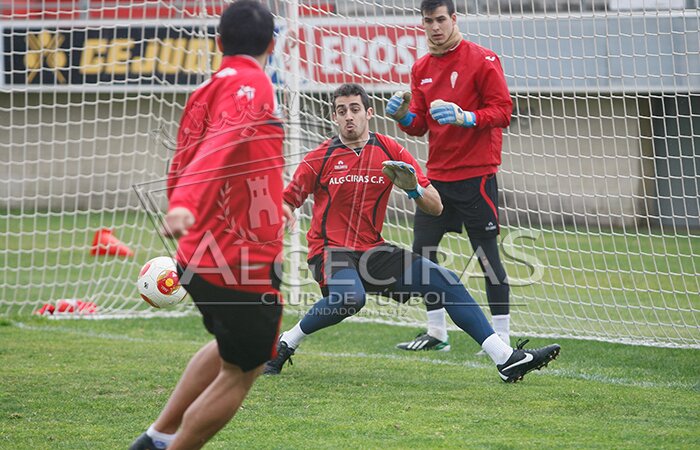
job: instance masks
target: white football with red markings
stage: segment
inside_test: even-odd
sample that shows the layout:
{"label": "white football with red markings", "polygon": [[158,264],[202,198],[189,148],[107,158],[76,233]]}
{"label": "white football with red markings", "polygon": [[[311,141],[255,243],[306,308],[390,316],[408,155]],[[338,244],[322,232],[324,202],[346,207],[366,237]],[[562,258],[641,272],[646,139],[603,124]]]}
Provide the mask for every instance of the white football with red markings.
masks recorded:
{"label": "white football with red markings", "polygon": [[170,308],[180,303],[185,297],[187,292],[180,284],[176,268],[176,263],[171,257],[161,256],[152,259],[145,263],[139,273],[137,284],[139,292],[143,300],[155,308]]}

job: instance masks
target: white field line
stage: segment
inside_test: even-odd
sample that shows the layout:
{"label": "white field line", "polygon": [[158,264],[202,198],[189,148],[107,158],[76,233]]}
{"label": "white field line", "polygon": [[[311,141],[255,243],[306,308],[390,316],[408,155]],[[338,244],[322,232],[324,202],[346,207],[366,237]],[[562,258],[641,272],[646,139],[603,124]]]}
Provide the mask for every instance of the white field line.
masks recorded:
{"label": "white field line", "polygon": [[[539,371],[532,372],[526,376],[530,377],[533,375],[552,375],[564,378],[584,380],[608,384],[632,387],[653,388],[674,388],[687,389],[692,390],[697,388],[693,385],[688,383],[670,382],[661,383],[649,381],[638,381],[592,373],[583,373],[565,369],[559,369],[551,367],[547,367]],[[398,355],[388,354],[369,354],[361,352],[353,353],[307,352],[302,350],[295,353],[298,355],[304,355],[334,358],[354,358],[384,360],[391,360],[403,362],[418,362],[437,365],[444,365],[448,366],[495,370],[493,364],[489,364],[470,361],[460,362],[422,357],[403,357]],[[485,356],[484,359],[489,360]]]}
{"label": "white field line", "polygon": [[[639,388],[666,388],[692,390],[698,389],[694,384],[675,382],[665,382],[639,381],[593,373],[585,373],[564,369],[549,367],[540,372],[535,372],[527,375],[557,376],[557,377],[595,382],[605,384]],[[346,352],[317,352],[300,350],[295,354],[329,358],[335,358],[385,360],[404,362],[413,362],[446,366],[496,370],[492,364],[469,361],[460,362],[416,356],[403,356],[391,354],[374,354],[359,352],[350,353]],[[125,335],[78,330],[65,327],[43,326],[28,325],[21,322],[11,322],[18,328],[30,331],[52,331],[92,338],[110,340],[134,342],[153,344],[154,340],[132,337]],[[205,342],[181,340],[169,342],[179,342],[184,344],[203,345]]]}
{"label": "white field line", "polygon": [[153,341],[148,339],[131,337],[126,335],[105,333],[101,333],[90,331],[83,331],[64,327],[44,326],[38,326],[30,325],[20,322],[12,322],[13,325],[23,330],[49,332],[53,331],[58,332],[92,338],[121,341],[145,343],[153,343]]}
{"label": "white field line", "polygon": [[[609,336],[580,336],[564,333],[545,333],[527,332],[526,337],[550,338],[555,339],[560,338],[573,340],[598,342],[648,347],[665,348],[700,349],[700,341],[689,343],[685,341],[681,343],[673,342],[657,342],[647,338],[629,338]],[[152,312],[148,311],[133,311],[121,313],[84,314],[58,314],[46,316],[50,320],[66,321],[81,320],[95,320],[99,321],[108,320],[143,319],[150,319],[168,317],[181,317],[200,316],[193,303],[190,308],[182,310]],[[417,328],[425,327],[425,320],[413,319],[403,316],[404,323],[373,316],[371,314],[367,316],[354,316],[345,320],[354,323],[384,324],[394,326]],[[304,311],[285,308],[284,313],[289,316],[296,316],[299,320],[303,315]],[[448,324],[447,330],[461,332],[459,328],[452,324]],[[512,334],[511,337],[520,337],[520,334]]]}

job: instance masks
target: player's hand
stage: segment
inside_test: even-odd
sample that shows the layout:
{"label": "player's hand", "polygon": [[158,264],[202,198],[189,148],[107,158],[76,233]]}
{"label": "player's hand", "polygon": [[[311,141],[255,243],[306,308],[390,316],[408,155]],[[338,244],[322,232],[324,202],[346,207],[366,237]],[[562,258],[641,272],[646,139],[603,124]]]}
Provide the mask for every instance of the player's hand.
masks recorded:
{"label": "player's hand", "polygon": [[387,115],[404,126],[409,126],[416,114],[409,111],[409,106],[411,99],[411,91],[398,91],[390,98],[386,106],[386,111]]}
{"label": "player's hand", "polygon": [[169,210],[164,219],[164,229],[160,232],[163,236],[177,239],[188,234],[189,229],[195,222],[195,218],[191,211],[184,207],[176,207],[170,210]]}
{"label": "player's hand", "polygon": [[418,183],[414,167],[407,163],[400,161],[384,161],[382,171],[393,183],[395,185],[401,189],[408,191],[414,191],[417,187]]}
{"label": "player's hand", "polygon": [[287,230],[292,230],[296,222],[296,218],[294,214],[293,209],[287,203],[283,203],[282,207],[283,211],[283,216],[285,224]]}
{"label": "player's hand", "polygon": [[386,112],[393,120],[399,121],[404,118],[408,111],[409,106],[411,98],[411,91],[397,91],[389,100],[386,107]]}
{"label": "player's hand", "polygon": [[456,104],[437,99],[430,103],[430,115],[441,125],[455,125],[465,127],[472,127],[476,125],[476,115],[472,112],[464,111]]}

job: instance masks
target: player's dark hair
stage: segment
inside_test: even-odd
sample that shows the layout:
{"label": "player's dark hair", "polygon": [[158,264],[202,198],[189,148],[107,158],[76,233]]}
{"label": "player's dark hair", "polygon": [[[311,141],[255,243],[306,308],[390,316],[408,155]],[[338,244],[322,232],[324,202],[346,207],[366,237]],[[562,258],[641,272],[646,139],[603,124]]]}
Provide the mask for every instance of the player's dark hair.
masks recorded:
{"label": "player's dark hair", "polygon": [[241,0],[231,4],[221,15],[218,32],[221,38],[224,56],[237,55],[247,55],[255,57],[264,54],[273,38],[274,28],[274,17],[267,7],[258,1],[252,0]]}
{"label": "player's dark hair", "polygon": [[359,95],[366,110],[370,107],[369,97],[363,87],[358,84],[351,83],[347,83],[342,85],[335,90],[332,98],[333,110],[335,110],[336,105],[335,103],[337,98],[340,97],[352,96]]}
{"label": "player's dark hair", "polygon": [[455,8],[454,4],[452,0],[423,0],[420,6],[420,10],[422,14],[427,14],[431,13],[441,6],[446,6],[448,11],[448,15],[451,16],[455,13]]}

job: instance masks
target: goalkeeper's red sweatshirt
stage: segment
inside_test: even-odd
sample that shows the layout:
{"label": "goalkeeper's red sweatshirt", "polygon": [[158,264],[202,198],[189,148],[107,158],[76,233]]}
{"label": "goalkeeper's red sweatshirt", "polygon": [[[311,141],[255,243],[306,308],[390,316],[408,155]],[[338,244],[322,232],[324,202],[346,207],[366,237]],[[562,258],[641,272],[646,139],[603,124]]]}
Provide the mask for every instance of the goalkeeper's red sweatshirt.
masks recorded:
{"label": "goalkeeper's red sweatshirt", "polygon": [[284,191],[284,201],[296,208],[300,208],[309,194],[314,196],[311,225],[307,235],[309,260],[327,248],[339,248],[357,251],[365,251],[384,243],[381,233],[393,184],[382,172],[383,162],[389,160],[406,162],[415,168],[418,182],[423,188],[431,184],[411,154],[393,139],[377,133],[370,133],[368,142],[360,149],[350,149],[336,136],[326,141],[306,155],[296,170],[291,181]]}
{"label": "goalkeeper's red sweatshirt", "polygon": [[167,181],[169,208],[184,207],[193,212],[196,222],[178,242],[178,261],[214,284],[248,292],[266,292],[271,290],[271,265],[281,256],[283,232],[282,198],[283,184],[283,130],[281,121],[275,116],[275,98],[271,82],[257,62],[247,56],[228,56],[223,59],[220,69],[211,78],[192,93],[183,112],[177,139],[177,149],[172,161]]}
{"label": "goalkeeper's red sweatshirt", "polygon": [[[412,68],[411,79],[412,100],[409,109],[417,115],[409,127],[400,126],[407,133],[414,136],[421,136],[428,132],[429,150],[427,165],[427,175],[429,179],[446,182],[460,180],[495,173],[501,163],[502,129],[509,125],[513,106],[500,62],[494,52],[464,40],[455,49],[439,57],[428,54],[419,59]],[[430,103],[438,99],[455,103],[465,111],[476,113],[476,127],[466,128],[451,125],[440,125],[429,115]]]}

